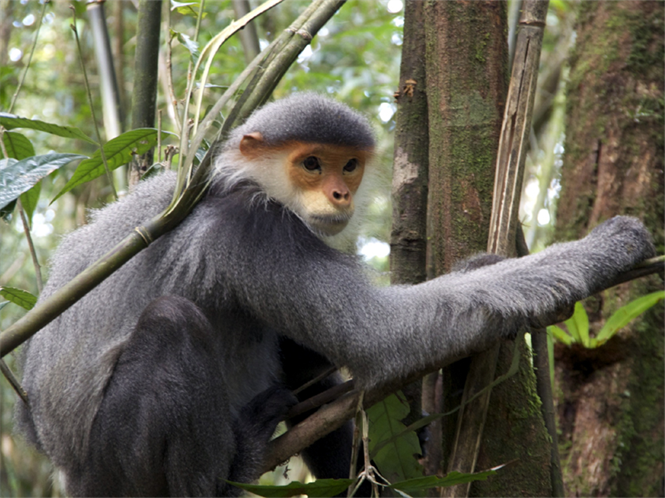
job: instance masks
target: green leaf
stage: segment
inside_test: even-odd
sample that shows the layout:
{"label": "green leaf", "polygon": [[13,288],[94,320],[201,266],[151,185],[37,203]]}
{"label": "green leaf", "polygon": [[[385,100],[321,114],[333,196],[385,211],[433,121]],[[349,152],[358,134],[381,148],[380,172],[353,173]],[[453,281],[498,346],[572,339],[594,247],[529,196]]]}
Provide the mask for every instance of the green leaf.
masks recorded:
{"label": "green leaf", "polygon": [[26,291],[14,288],[8,287],[0,287],[0,295],[9,301],[22,307],[28,310],[33,308],[37,300],[35,296],[30,293]]}
{"label": "green leaf", "polygon": [[71,162],[76,160],[85,159],[86,156],[75,154],[50,153],[44,155],[34,156],[18,161],[11,159],[6,159],[0,160],[0,210],[16,199],[22,194],[28,191],[43,178],[54,171]]}
{"label": "green leaf", "polygon": [[415,432],[411,431],[404,433],[406,426],[400,421],[408,415],[410,409],[408,404],[403,398],[402,392],[389,396],[366,411],[370,421],[369,429],[370,441],[369,449],[370,454],[382,474],[390,481],[399,481],[422,476],[423,470],[416,457],[421,453],[420,443]]}
{"label": "green leaf", "polygon": [[416,491],[428,489],[434,487],[446,487],[482,480],[486,480],[488,477],[497,473],[496,471],[504,466],[500,466],[488,471],[470,474],[465,474],[455,471],[449,472],[446,476],[439,478],[436,476],[429,476],[417,478],[391,484],[389,488],[401,490],[411,494]]}
{"label": "green leaf", "polygon": [[97,143],[77,128],[69,126],[62,126],[37,120],[29,119],[6,113],[0,113],[0,124],[9,130],[17,128],[25,128],[39,130],[54,135],[74,139],[80,139],[92,143]]}
{"label": "green leaf", "polygon": [[260,496],[269,497],[287,497],[301,495],[305,495],[317,497],[335,496],[346,490],[354,481],[350,479],[320,479],[308,484],[304,484],[296,481],[292,482],[285,486],[266,486],[240,483],[228,481],[231,484],[245,490]]}
{"label": "green leaf", "polygon": [[30,226],[32,225],[32,218],[40,196],[42,183],[43,182],[39,181],[31,189],[24,193],[20,195],[21,204],[24,210]]}
{"label": "green leaf", "polygon": [[574,340],[581,343],[586,347],[590,347],[589,334],[589,325],[588,316],[581,302],[576,302],[574,312],[571,318],[564,322]]}
{"label": "green leaf", "polygon": [[0,309],[1,311],[4,307],[10,303],[10,301],[3,301],[1,302],[0,303]]}
{"label": "green leaf", "polygon": [[665,298],[665,291],[658,291],[641,297],[630,302],[616,311],[606,322],[596,337],[596,341],[599,346],[606,342],[617,332],[641,314]]}
{"label": "green leaf", "polygon": [[13,132],[5,131],[3,135],[3,142],[9,156],[11,158],[19,160],[35,155],[34,147],[28,138],[19,133]]}
{"label": "green leaf", "polygon": [[[198,17],[199,6],[199,2],[180,2],[173,0],[171,0],[171,11],[175,10],[182,15],[187,16]],[[207,13],[203,11],[202,18],[206,17]]]}
{"label": "green leaf", "polygon": [[552,325],[547,327],[548,334],[552,335],[559,341],[563,343],[567,346],[570,346],[574,342],[574,338],[572,337],[559,327],[555,325]]}
{"label": "green leaf", "polygon": [[[152,128],[141,128],[124,133],[106,143],[103,148],[110,171],[129,162],[134,154],[142,154],[154,147],[157,142],[157,130]],[[105,174],[105,169],[99,148],[91,157],[81,162],[72,177],[51,202],[57,199],[75,187]],[[162,139],[172,134],[168,132],[162,132]]]}
{"label": "green leaf", "polygon": [[200,56],[199,47],[199,43],[191,39],[188,35],[178,32],[174,32],[177,36],[178,40],[190,53],[190,54],[195,63]]}

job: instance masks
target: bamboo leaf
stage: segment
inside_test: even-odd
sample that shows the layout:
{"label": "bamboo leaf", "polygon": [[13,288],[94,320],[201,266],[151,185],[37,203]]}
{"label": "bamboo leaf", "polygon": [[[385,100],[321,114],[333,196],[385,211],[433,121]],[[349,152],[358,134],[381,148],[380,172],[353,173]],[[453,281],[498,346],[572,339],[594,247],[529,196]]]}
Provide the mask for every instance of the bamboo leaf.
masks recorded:
{"label": "bamboo leaf", "polygon": [[[153,128],[140,128],[122,134],[106,143],[103,148],[109,169],[113,170],[129,162],[135,154],[140,155],[154,147],[157,142],[157,130]],[[51,202],[57,199],[75,187],[105,174],[105,169],[99,148],[91,157],[81,162],[72,177]],[[172,133],[162,131],[162,140]]]}
{"label": "bamboo leaf", "polygon": [[20,133],[5,131],[3,135],[3,142],[8,154],[10,158],[21,160],[35,155],[34,148],[30,140]]}
{"label": "bamboo leaf", "polygon": [[600,331],[596,338],[597,345],[599,346],[606,342],[617,332],[641,314],[649,309],[665,298],[665,291],[658,291],[653,293],[646,295],[632,301],[620,308],[609,318]]}
{"label": "bamboo leaf", "polygon": [[20,289],[9,287],[0,287],[0,295],[9,301],[22,307],[27,310],[29,310],[33,308],[37,300],[35,296],[28,292]]}
{"label": "bamboo leaf", "polygon": [[[252,20],[283,1],[284,0],[269,0],[239,19],[230,23],[230,24],[208,42],[201,52],[202,58],[208,57],[200,80],[199,89],[197,96],[195,116],[195,122],[198,123],[201,111],[202,98],[212,63],[217,52],[226,41],[236,32],[241,29]],[[193,74],[197,74],[202,59],[197,59]],[[193,131],[196,132],[196,126]]]}
{"label": "bamboo leaf", "polygon": [[86,156],[75,154],[50,153],[43,155],[29,157],[20,161],[9,159],[0,160],[0,210],[16,199],[22,194],[30,190],[43,178],[54,171],[71,162],[76,160],[85,159]]}
{"label": "bamboo leaf", "polygon": [[58,125],[38,120],[29,119],[6,113],[0,113],[0,125],[4,126],[7,130],[18,128],[25,128],[39,130],[54,135],[74,139],[80,139],[92,143],[97,143],[82,132],[82,131],[75,127]]}
{"label": "bamboo leaf", "polygon": [[469,474],[465,474],[455,471],[449,472],[446,476],[439,478],[436,476],[428,476],[390,484],[389,488],[401,490],[413,495],[415,491],[428,489],[434,487],[446,487],[482,480],[486,480],[488,477],[497,473],[496,471],[504,466],[499,466],[484,472]]}

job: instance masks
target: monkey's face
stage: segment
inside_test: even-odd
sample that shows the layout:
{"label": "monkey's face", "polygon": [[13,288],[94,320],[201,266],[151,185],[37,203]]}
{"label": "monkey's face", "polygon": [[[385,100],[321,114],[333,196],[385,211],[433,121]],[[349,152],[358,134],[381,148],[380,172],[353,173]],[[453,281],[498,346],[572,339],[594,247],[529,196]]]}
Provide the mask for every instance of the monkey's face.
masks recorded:
{"label": "monkey's face", "polygon": [[285,167],[289,181],[292,185],[299,200],[299,214],[314,229],[326,235],[336,235],[346,227],[354,212],[354,198],[363,177],[367,153],[353,148],[326,144],[314,144],[294,143],[291,147],[285,162]]}
{"label": "monkey's face", "polygon": [[262,164],[260,178],[256,178],[256,169],[253,175],[271,197],[277,199],[298,215],[314,230],[324,235],[336,235],[346,227],[354,212],[354,197],[362,181],[365,165],[372,152],[350,147],[326,144],[291,142],[274,147],[266,146],[260,134],[255,133],[244,137],[241,142],[240,151],[247,158]]}

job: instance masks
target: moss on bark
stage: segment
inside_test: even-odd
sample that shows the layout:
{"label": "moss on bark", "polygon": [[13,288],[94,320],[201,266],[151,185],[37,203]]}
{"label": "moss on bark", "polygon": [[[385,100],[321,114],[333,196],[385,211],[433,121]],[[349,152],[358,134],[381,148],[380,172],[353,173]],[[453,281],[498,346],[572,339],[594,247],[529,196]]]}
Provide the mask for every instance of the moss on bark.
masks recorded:
{"label": "moss on bark", "polygon": [[[651,230],[659,253],[663,253],[663,76],[664,70],[663,33],[664,16],[662,2],[581,2],[579,11],[577,48],[572,56],[567,109],[567,125],[561,194],[557,216],[556,239],[575,239],[602,221],[617,214],[628,214],[640,217]],[[560,349],[559,356],[566,368],[557,365],[557,380],[562,384],[558,412],[561,418],[564,471],[568,493],[582,495],[663,496],[663,309],[653,310],[618,334],[623,354],[615,358],[602,346],[595,354],[606,361],[587,371],[589,364],[575,358],[572,350]],[[662,287],[662,278],[654,276],[615,288],[587,302],[592,331],[596,331],[618,307],[639,296]]]}

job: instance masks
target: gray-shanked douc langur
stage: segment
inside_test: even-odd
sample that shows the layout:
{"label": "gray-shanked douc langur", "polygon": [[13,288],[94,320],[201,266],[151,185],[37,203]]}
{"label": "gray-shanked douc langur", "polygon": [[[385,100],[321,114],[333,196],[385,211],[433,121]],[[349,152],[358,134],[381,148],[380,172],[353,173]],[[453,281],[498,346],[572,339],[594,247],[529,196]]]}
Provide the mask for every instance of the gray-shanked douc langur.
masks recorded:
{"label": "gray-shanked douc langur", "polygon": [[[256,478],[265,445],[294,400],[290,390],[332,365],[348,367],[359,388],[369,388],[427,365],[479,351],[524,326],[604,287],[617,275],[654,253],[649,234],[635,218],[618,217],[601,224],[582,240],[556,245],[538,254],[446,275],[419,285],[378,288],[370,285],[356,258],[338,250],[358,216],[356,208],[366,202],[362,181],[376,145],[367,119],[343,105],[316,94],[299,94],[264,106],[235,130],[218,152],[210,188],[191,214],[174,230],[158,239],[30,340],[24,348],[23,384],[31,399],[30,409],[18,402],[17,421],[21,432],[51,459],[64,476],[68,494],[84,496],[141,495],[232,495],[236,491],[223,480],[248,481]],[[162,212],[171,200],[176,175],[167,172],[143,182],[129,196],[92,214],[92,221],[65,238],[52,261],[49,281],[41,298],[52,294],[137,227]],[[348,424],[304,452],[305,459],[316,477],[344,477],[348,474],[351,434]],[[316,389],[327,388],[339,379],[327,378]]]}

